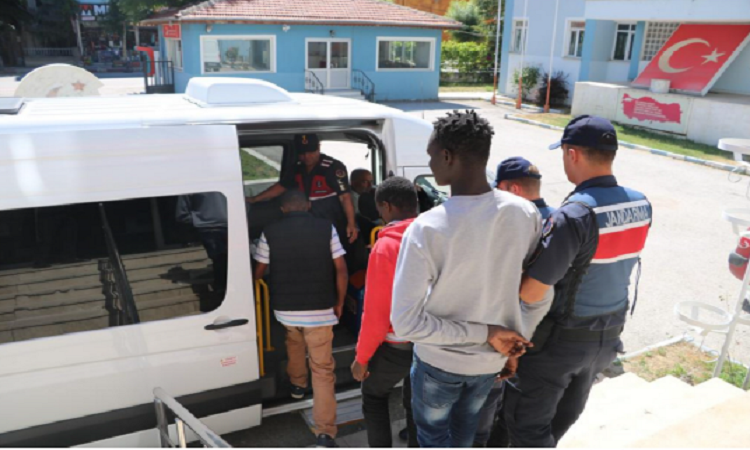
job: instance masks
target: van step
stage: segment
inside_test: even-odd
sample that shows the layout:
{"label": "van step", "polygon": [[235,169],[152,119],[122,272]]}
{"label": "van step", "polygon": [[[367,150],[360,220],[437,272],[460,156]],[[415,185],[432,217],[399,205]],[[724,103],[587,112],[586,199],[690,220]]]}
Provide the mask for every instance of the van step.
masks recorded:
{"label": "van step", "polygon": [[[313,404],[313,398],[309,398],[304,400],[292,401],[270,408],[264,408],[263,410],[262,417],[264,418],[296,411],[306,410],[304,409],[312,408]],[[361,388],[356,388],[337,393],[336,398],[337,403],[347,400],[361,397]]]}
{"label": "van step", "polygon": [[[362,411],[362,403],[361,398],[352,398],[352,399],[341,401],[337,401],[336,422],[334,423],[338,426],[342,426],[362,421],[364,419]],[[315,429],[315,424],[313,418],[313,411],[311,407],[302,411],[302,415],[305,421],[311,429]]]}

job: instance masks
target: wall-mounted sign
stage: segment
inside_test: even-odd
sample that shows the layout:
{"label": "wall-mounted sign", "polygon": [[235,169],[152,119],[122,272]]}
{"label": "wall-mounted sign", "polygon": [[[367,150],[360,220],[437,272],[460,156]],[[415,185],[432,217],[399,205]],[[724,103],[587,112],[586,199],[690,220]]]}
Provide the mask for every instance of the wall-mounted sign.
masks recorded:
{"label": "wall-mounted sign", "polygon": [[699,24],[682,24],[676,30],[658,53],[633,83],[636,86],[649,87],[652,79],[666,79],[671,81],[671,89],[687,93],[705,95],[750,40],[750,25],[744,24],[740,25],[728,24],[715,25]]}
{"label": "wall-mounted sign", "polygon": [[684,95],[666,94],[658,94],[636,89],[624,89],[620,94],[615,120],[620,123],[644,127],[681,134],[687,134],[688,117],[693,99]]}
{"label": "wall-mounted sign", "polygon": [[181,26],[178,24],[173,25],[165,24],[162,27],[163,38],[181,39]]}
{"label": "wall-mounted sign", "polygon": [[79,4],[80,12],[80,16],[82,21],[92,21],[101,20],[105,16],[106,16],[109,10],[109,5],[105,3],[100,3],[96,4]]}

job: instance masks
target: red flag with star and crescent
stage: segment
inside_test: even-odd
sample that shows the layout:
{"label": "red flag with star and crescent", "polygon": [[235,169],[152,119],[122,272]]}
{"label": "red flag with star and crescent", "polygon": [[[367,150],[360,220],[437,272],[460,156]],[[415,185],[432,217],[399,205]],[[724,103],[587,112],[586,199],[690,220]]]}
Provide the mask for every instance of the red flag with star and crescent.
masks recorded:
{"label": "red flag with star and crescent", "polygon": [[652,79],[670,79],[672,89],[684,92],[705,95],[718,79],[728,65],[747,44],[750,39],[750,25],[732,25],[682,24],[678,28],[639,76],[633,81],[633,85],[649,87]]}

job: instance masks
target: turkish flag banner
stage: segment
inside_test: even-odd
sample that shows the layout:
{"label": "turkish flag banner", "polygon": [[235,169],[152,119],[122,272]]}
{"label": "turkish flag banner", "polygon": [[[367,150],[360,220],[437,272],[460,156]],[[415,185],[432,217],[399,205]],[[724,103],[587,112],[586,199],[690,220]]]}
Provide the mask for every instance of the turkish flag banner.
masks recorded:
{"label": "turkish flag banner", "polygon": [[696,24],[684,24],[679,26],[662,48],[632,84],[636,86],[650,87],[652,79],[666,79],[671,81],[671,89],[687,93],[705,95],[728,66],[742,50],[750,39],[750,25],[738,25],[726,24],[718,25]]}

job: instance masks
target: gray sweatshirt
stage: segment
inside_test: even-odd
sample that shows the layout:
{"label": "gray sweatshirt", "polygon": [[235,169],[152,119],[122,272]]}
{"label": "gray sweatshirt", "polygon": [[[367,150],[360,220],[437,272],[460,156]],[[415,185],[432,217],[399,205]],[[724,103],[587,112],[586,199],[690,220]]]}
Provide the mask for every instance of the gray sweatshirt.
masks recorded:
{"label": "gray sweatshirt", "polygon": [[416,354],[424,362],[447,372],[464,375],[478,375],[501,372],[507,359],[486,343],[489,323],[513,329],[529,339],[551,305],[552,289],[542,301],[531,306],[519,300],[523,261],[535,250],[541,234],[541,217],[533,204],[512,194],[495,190],[478,196],[454,196],[445,203],[419,216],[405,232],[396,268],[391,319],[396,335],[415,343]]}

